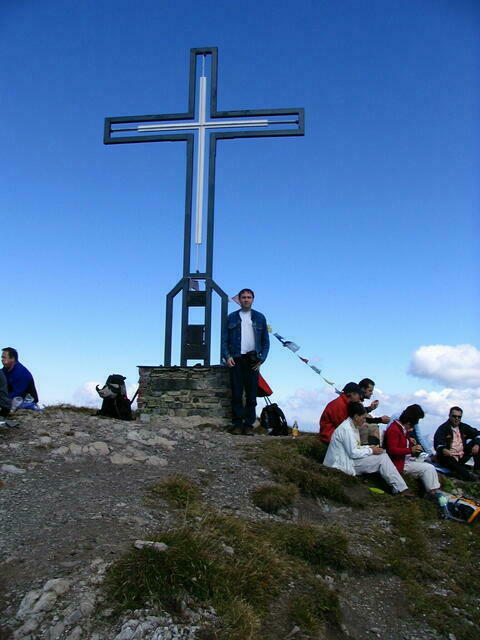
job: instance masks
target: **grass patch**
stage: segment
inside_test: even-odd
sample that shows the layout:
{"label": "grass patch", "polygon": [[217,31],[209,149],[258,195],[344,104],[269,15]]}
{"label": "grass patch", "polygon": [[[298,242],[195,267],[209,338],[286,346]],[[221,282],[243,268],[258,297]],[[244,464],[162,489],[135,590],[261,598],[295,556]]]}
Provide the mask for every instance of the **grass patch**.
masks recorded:
{"label": "grass patch", "polygon": [[280,510],[291,506],[298,491],[296,487],[292,485],[264,485],[259,487],[258,487],[252,491],[252,499],[254,504],[265,512],[275,514],[279,512]]}
{"label": "grass patch", "polygon": [[303,583],[289,603],[289,617],[292,623],[299,626],[301,629],[313,634],[317,634],[324,625],[325,619],[335,624],[339,622],[340,614],[336,595],[323,582],[318,579],[314,579]]}
{"label": "grass patch", "polygon": [[[214,607],[221,618],[219,623],[203,631],[199,637],[205,640],[276,640],[287,635],[292,626],[292,621],[300,625],[305,624],[305,633],[324,624],[336,623],[339,611],[337,597],[315,576],[323,563],[341,563],[340,554],[332,558],[332,545],[346,545],[346,540],[332,530],[318,530],[312,527],[300,527],[278,523],[269,526],[217,513],[199,503],[191,512],[186,512],[184,521],[177,529],[158,533],[153,540],[165,543],[169,548],[162,553],[150,549],[132,549],[111,566],[106,575],[104,587],[117,612],[155,605],[177,614],[182,608],[182,602]],[[272,630],[269,617],[281,602],[284,628]],[[295,603],[300,593],[305,594],[306,601],[310,603],[302,614],[299,602],[289,609],[288,602]],[[342,556],[348,556],[348,549],[344,546]]]}
{"label": "grass patch", "polygon": [[264,465],[269,468],[277,482],[296,486],[303,495],[314,498],[319,497],[328,498],[344,504],[353,504],[352,500],[345,491],[345,485],[357,484],[357,479],[330,468],[324,467],[319,461],[323,454],[323,444],[319,441],[317,436],[306,436],[290,440],[285,439],[265,442],[255,450],[255,457]]}
{"label": "grass patch", "polygon": [[200,497],[200,490],[191,479],[186,476],[179,474],[172,474],[163,480],[150,487],[147,495],[148,502],[155,501],[158,497],[168,502],[169,505],[175,508],[185,508],[196,503]]}
{"label": "grass patch", "polygon": [[59,403],[57,404],[45,405],[44,411],[48,411],[65,410],[71,412],[82,414],[91,415],[95,415],[91,412],[98,410],[93,407],[84,407],[73,405],[66,403]]}
{"label": "grass patch", "polygon": [[352,561],[348,550],[349,546],[348,539],[338,526],[325,526],[321,527],[305,524],[298,524],[265,522],[258,525],[259,532],[270,541],[273,546],[281,552],[302,560],[309,564],[316,571],[320,571],[330,567],[341,569],[348,567]]}

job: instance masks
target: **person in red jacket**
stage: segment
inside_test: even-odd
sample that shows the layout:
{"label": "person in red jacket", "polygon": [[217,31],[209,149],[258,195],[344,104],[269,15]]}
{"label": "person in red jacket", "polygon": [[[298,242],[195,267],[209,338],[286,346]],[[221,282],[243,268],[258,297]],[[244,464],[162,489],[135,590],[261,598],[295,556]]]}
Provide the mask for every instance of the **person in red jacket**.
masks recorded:
{"label": "person in red jacket", "polygon": [[334,431],[348,416],[348,406],[349,402],[359,402],[362,396],[361,388],[355,382],[348,382],[345,386],[339,396],[327,404],[319,420],[320,427],[319,434],[322,441],[326,443],[330,442]]}
{"label": "person in red jacket", "polygon": [[440,486],[437,472],[434,466],[425,461],[419,462],[416,457],[423,451],[422,447],[409,435],[418,421],[424,417],[424,412],[420,405],[416,404],[407,407],[400,416],[399,419],[393,420],[387,429],[384,436],[384,446],[392,461],[395,466],[400,473],[404,472],[421,479],[426,491],[433,494],[437,492]]}

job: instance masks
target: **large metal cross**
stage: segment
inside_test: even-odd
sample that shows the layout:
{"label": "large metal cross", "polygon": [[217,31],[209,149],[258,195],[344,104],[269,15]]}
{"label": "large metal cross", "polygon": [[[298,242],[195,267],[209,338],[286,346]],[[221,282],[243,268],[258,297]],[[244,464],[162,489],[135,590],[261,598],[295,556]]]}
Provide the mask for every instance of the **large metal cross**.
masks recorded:
{"label": "large metal cross", "polygon": [[[145,142],[182,141],[187,143],[186,187],[183,266],[183,277],[167,295],[165,333],[165,366],[171,366],[172,350],[173,302],[176,295],[182,290],[182,312],[180,364],[186,367],[188,360],[203,360],[204,365],[210,365],[211,340],[212,290],[220,296],[221,302],[222,330],[227,316],[228,297],[213,280],[213,252],[216,143],[218,139],[304,135],[304,110],[299,108],[223,111],[217,111],[217,87],[218,51],[216,47],[190,49],[189,96],[187,113],[161,114],[105,118],[104,144],[115,144]],[[203,324],[190,324],[189,309],[193,307],[202,307],[205,311]],[[192,268],[192,209],[195,209],[194,233],[195,255],[195,268]],[[201,258],[200,249],[204,244],[203,235],[206,227],[205,256]],[[206,226],[204,220],[205,194],[207,202]],[[208,170],[205,172],[205,160],[208,148]],[[210,93],[209,105],[207,100],[208,88]]]}

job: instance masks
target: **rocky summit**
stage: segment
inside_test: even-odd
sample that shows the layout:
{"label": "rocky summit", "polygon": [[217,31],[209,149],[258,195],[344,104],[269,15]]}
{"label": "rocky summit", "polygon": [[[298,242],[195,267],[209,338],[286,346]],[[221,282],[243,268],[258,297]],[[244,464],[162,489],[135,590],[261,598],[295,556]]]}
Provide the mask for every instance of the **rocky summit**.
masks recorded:
{"label": "rocky summit", "polygon": [[[368,541],[391,530],[391,522],[382,510],[375,513],[324,497],[309,498],[299,493],[292,504],[271,514],[253,504],[252,490],[273,483],[272,470],[254,452],[276,439],[263,435],[250,438],[228,434],[221,421],[202,417],[152,417],[131,422],[95,417],[92,411],[55,406],[40,412],[18,412],[18,427],[0,426],[0,638],[20,640],[188,640],[225,637],[204,631],[214,629],[220,614],[209,602],[186,598],[177,613],[146,601],[145,606],[121,611],[112,603],[103,585],[110,568],[125,552],[166,554],[170,543],[156,540],[157,531],[171,531],[179,517],[179,511],[162,499],[153,504],[147,499],[149,488],[173,474],[181,474],[199,488],[201,501],[214,511],[248,523],[338,525],[349,535],[351,556],[374,561],[376,552]],[[305,638],[377,638],[397,640],[456,638],[455,633],[443,634],[430,626],[426,617],[412,615],[400,576],[381,571],[353,573],[346,568],[340,571],[318,571],[317,580],[338,599],[340,616],[338,622],[308,631],[301,624],[284,622],[276,637],[298,640]],[[218,556],[235,559],[235,545],[219,541]],[[431,588],[444,590],[449,598],[449,587],[439,583]],[[441,526],[440,521],[429,524],[433,535]],[[263,638],[253,634],[234,638]]]}

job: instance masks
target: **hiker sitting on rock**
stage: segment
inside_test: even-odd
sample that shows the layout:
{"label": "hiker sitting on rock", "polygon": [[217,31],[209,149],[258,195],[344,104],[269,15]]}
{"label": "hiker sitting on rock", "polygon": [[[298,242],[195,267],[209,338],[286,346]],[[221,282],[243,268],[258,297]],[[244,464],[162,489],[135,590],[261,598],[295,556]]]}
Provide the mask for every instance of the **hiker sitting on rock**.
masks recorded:
{"label": "hiker sitting on rock", "polygon": [[[455,476],[464,481],[478,480],[477,476],[480,472],[480,431],[462,422],[463,410],[457,406],[453,406],[449,412],[449,419],[437,428],[434,437],[434,446],[439,464],[451,470]],[[474,463],[473,474],[465,464],[472,456]]]}
{"label": "hiker sitting on rock", "polygon": [[335,430],[348,416],[348,406],[350,402],[359,402],[362,398],[362,394],[360,386],[353,382],[349,382],[344,387],[341,394],[336,398],[327,404],[320,418],[320,438],[324,443],[329,443]]}
{"label": "hiker sitting on rock", "polygon": [[385,433],[384,438],[385,447],[396,468],[400,473],[404,472],[421,479],[427,493],[435,494],[438,490],[440,485],[436,469],[433,465],[418,457],[423,451],[422,447],[412,436],[413,428],[425,415],[423,410],[417,403],[407,407],[402,413],[398,419],[393,420]]}
{"label": "hiker sitting on rock", "polygon": [[0,417],[6,417],[9,415],[11,406],[11,400],[8,395],[8,390],[7,381],[5,375],[1,369],[0,372]]}
{"label": "hiker sitting on rock", "polygon": [[408,496],[412,496],[404,480],[385,451],[380,447],[375,445],[363,447],[360,443],[359,427],[365,423],[366,409],[360,402],[350,402],[347,407],[348,417],[334,430],[323,464],[328,467],[335,468],[349,475],[360,475],[364,473],[370,473],[379,472],[387,483],[392,489],[394,493],[401,493]]}
{"label": "hiker sitting on rock", "polygon": [[13,408],[37,408],[38,396],[33,377],[29,370],[18,361],[18,351],[11,347],[7,347],[2,350],[2,355],[1,360],[3,365],[3,372],[6,378],[8,387],[8,395],[10,399],[18,398],[22,398],[23,402]]}

